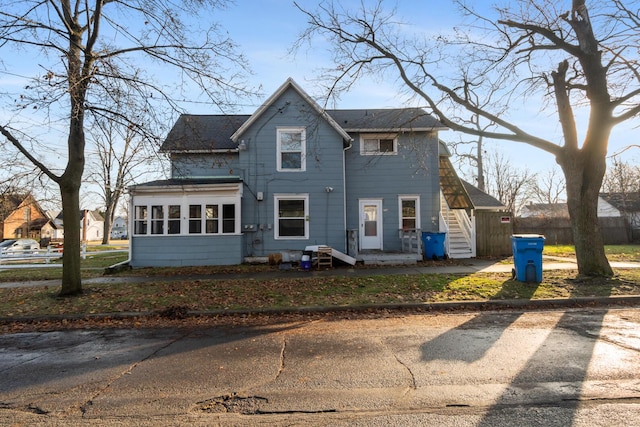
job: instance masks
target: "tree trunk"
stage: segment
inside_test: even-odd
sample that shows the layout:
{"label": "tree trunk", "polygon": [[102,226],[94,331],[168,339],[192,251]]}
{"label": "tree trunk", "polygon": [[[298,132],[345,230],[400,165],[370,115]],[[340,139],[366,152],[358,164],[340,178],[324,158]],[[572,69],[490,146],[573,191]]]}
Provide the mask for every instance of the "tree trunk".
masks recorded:
{"label": "tree trunk", "polygon": [[571,221],[579,274],[589,276],[612,276],[613,272],[605,255],[603,240],[599,225],[597,212],[599,192],[606,168],[605,156],[598,156],[582,151],[577,151],[570,154],[566,153],[558,161],[563,170],[566,180],[567,202]]}
{"label": "tree trunk", "polygon": [[59,296],[70,296],[82,293],[81,275],[80,262],[81,264],[80,249],[80,218],[79,195],[79,188],[72,185],[68,186],[60,185],[60,189],[62,198],[64,229],[64,242],[63,261],[62,286]]}
{"label": "tree trunk", "polygon": [[113,209],[110,203],[108,201],[106,208],[104,220],[103,230],[103,234],[102,245],[106,245],[109,243],[112,226],[113,216]]}

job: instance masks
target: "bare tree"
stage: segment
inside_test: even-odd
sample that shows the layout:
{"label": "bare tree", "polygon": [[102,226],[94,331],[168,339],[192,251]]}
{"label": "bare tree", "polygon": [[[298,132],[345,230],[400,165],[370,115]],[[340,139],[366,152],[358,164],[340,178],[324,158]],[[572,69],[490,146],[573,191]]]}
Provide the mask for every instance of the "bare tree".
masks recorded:
{"label": "bare tree", "polygon": [[536,179],[536,175],[526,168],[517,168],[511,165],[508,159],[502,153],[495,152],[489,152],[487,160],[487,182],[486,191],[493,195],[515,215],[520,211],[523,205],[530,196],[533,189],[533,184]]}
{"label": "bare tree", "polygon": [[639,192],[640,190],[640,167],[635,164],[628,163],[614,156],[611,161],[611,164],[604,178],[602,190],[608,193],[621,193],[625,195],[630,193]]}
{"label": "bare tree", "polygon": [[538,179],[535,182],[532,189],[532,195],[534,200],[539,203],[554,204],[559,203],[566,191],[566,186],[561,172],[556,168],[552,168],[541,174],[537,174]]}
{"label": "bare tree", "polygon": [[[66,124],[66,165],[61,168],[39,155],[40,151],[29,146],[29,138],[19,122],[0,124],[0,132],[30,161],[59,186],[62,201],[65,230],[61,296],[82,293],[80,270],[80,189],[85,166],[85,117],[90,114],[129,123],[138,127],[146,123],[138,117],[128,117],[120,111],[108,109],[115,104],[104,101],[123,85],[129,88],[129,94],[138,97],[143,108],[139,114],[150,122],[160,105],[179,107],[176,101],[185,95],[179,90],[197,87],[207,97],[207,101],[225,107],[230,95],[244,93],[236,70],[244,70],[244,59],[237,54],[235,46],[215,24],[203,29],[197,17],[203,10],[210,16],[216,8],[224,5],[224,0],[210,0],[177,2],[168,0],[143,1],[95,0],[17,0],[4,2],[0,14],[0,48],[5,59],[12,53],[38,55],[38,66],[32,69],[28,84],[20,90],[3,94],[17,115],[32,113],[31,120],[41,119],[41,125],[50,127],[59,123]],[[170,84],[176,87],[173,91],[156,76],[149,74],[156,69],[149,64],[158,64],[177,72]],[[20,61],[6,62],[2,71],[13,76],[21,74]],[[41,112],[41,117],[33,116],[34,109]]]}
{"label": "bare tree", "polygon": [[[637,47],[640,43],[640,10],[637,0],[612,0],[592,2],[587,6],[585,0],[574,0],[570,11],[556,1],[512,0],[506,8],[495,8],[492,16],[482,16],[464,2],[457,2],[473,25],[458,28],[455,35],[443,34],[432,39],[422,35],[412,39],[407,36],[409,26],[401,26],[392,11],[386,13],[380,0],[370,8],[363,3],[359,11],[348,11],[332,3],[322,3],[317,10],[306,10],[296,5],[307,16],[309,26],[299,40],[309,41],[319,36],[331,43],[336,64],[330,75],[330,92],[346,89],[364,73],[391,74],[398,76],[403,87],[426,103],[426,107],[445,125],[454,130],[491,139],[525,143],[551,154],[562,169],[567,183],[567,201],[572,224],[579,274],[592,276],[613,274],[605,254],[597,217],[597,198],[605,171],[609,137],[613,127],[640,114],[640,66]],[[530,105],[540,105],[543,112],[554,111],[561,125],[562,134],[554,141],[540,136],[539,127],[540,119],[536,117],[518,123],[519,119],[503,108],[520,102]],[[487,131],[469,125],[460,119],[465,111],[496,125]],[[471,92],[495,93],[490,104],[479,103]],[[582,111],[589,116],[580,133],[575,111]],[[586,135],[580,142],[579,133]]]}
{"label": "bare tree", "polygon": [[89,136],[93,146],[91,150],[93,155],[87,163],[88,175],[86,181],[93,182],[96,186],[104,208],[104,223],[102,244],[107,244],[110,238],[111,229],[119,203],[127,187],[149,175],[156,174],[160,163],[156,156],[154,141],[150,141],[133,127],[111,120],[99,119],[90,127]]}

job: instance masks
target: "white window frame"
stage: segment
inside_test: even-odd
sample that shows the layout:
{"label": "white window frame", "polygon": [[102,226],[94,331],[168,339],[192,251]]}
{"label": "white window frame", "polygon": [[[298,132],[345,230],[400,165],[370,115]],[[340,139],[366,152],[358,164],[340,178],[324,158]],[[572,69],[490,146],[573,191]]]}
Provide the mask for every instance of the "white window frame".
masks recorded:
{"label": "white window frame", "polygon": [[403,215],[402,202],[412,200],[415,202],[415,215],[416,213],[415,222],[415,229],[421,229],[420,212],[420,195],[399,195],[398,198],[399,227],[399,230],[403,230],[403,219],[405,218]]}
{"label": "white window frame", "polygon": [[[304,127],[277,127],[277,172],[302,172],[306,171],[306,131]],[[301,137],[301,149],[300,147],[301,163],[300,168],[284,168],[282,165],[282,154],[289,152],[297,152],[299,151],[287,150],[282,150],[282,142],[281,135],[284,133],[300,133]]]}
{"label": "white window frame", "polygon": [[[309,240],[309,197],[308,193],[303,193],[301,194],[274,194],[274,240]],[[280,219],[279,214],[279,200],[304,200],[304,236],[280,236],[279,223]]]}
{"label": "white window frame", "polygon": [[[224,236],[241,234],[241,189],[231,190],[236,194],[228,194],[232,191],[215,194],[215,193],[192,195],[175,194],[134,196],[132,203],[134,214],[132,236],[166,237],[177,236]],[[206,233],[206,205],[219,205],[218,232]],[[161,206],[164,213],[163,217],[162,234],[152,234],[151,216],[152,206]],[[169,212],[170,206],[180,206],[180,233],[169,234]],[[201,227],[199,233],[189,233],[190,209],[191,205],[200,206],[200,214]],[[225,205],[234,205],[234,232],[223,232],[224,228],[223,213]],[[136,221],[147,228],[145,233],[137,233]],[[144,208],[146,212],[146,218],[137,218],[138,208]],[[171,220],[178,221],[177,217]]]}
{"label": "white window frame", "polygon": [[[398,155],[398,134],[360,134],[360,155],[365,156],[379,156]],[[389,152],[380,152],[380,141],[385,139],[391,139],[393,142],[393,150]],[[365,150],[365,140],[378,140],[378,149],[374,151],[369,151]]]}

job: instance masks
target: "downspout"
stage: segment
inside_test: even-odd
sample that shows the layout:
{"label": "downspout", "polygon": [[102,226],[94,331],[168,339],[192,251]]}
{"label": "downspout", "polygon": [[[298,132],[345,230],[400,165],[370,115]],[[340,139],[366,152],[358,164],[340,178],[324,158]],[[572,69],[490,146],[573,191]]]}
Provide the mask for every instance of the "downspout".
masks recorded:
{"label": "downspout", "polygon": [[343,149],[343,228],[345,231],[346,236],[345,249],[345,253],[348,253],[349,250],[348,231],[346,227],[347,217],[346,213],[347,207],[346,179],[346,151],[352,148],[353,138],[348,141],[348,146]]}

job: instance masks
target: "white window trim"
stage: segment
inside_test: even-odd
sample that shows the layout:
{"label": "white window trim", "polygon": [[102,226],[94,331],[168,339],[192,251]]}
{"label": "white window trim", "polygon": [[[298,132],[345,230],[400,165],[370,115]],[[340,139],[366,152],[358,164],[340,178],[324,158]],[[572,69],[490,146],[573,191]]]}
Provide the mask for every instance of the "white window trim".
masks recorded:
{"label": "white window trim", "polygon": [[[277,172],[306,172],[306,129],[303,127],[277,127]],[[298,169],[287,169],[282,167],[281,135],[284,132],[301,132],[301,167]]]}
{"label": "white window trim", "polygon": [[[360,134],[360,155],[365,156],[383,156],[398,155],[398,134]],[[365,151],[365,147],[364,143],[365,139],[393,139],[393,152],[382,152],[378,151],[374,152],[370,151]]]}
{"label": "white window trim", "polygon": [[421,212],[420,207],[420,195],[399,195],[398,198],[399,227],[399,231],[403,229],[403,221],[402,202],[406,200],[415,200],[416,216],[416,229],[421,229],[420,212]]}
{"label": "white window trim", "polygon": [[[301,193],[299,194],[274,194],[274,240],[309,240],[309,193]],[[304,225],[305,229],[304,232],[304,236],[279,236],[279,217],[278,202],[281,200],[299,200],[301,199],[305,200]]]}
{"label": "white window trim", "polygon": [[[200,195],[196,196],[134,196],[132,203],[134,211],[133,226],[131,236],[163,237],[186,236],[225,236],[242,234],[241,229],[241,194],[233,196]],[[206,205],[220,205],[219,233],[206,233]],[[181,210],[180,234],[168,234],[168,210],[170,205],[179,205]],[[222,233],[222,209],[225,204],[230,204],[235,205],[234,220],[234,233]],[[201,218],[202,224],[201,233],[189,233],[189,205],[200,205],[201,209]],[[163,234],[151,234],[152,221],[151,216],[151,206],[162,206],[164,211],[163,226]],[[137,206],[145,206],[147,209],[147,229],[145,234],[135,233],[136,230],[135,225],[136,220],[135,215]]]}

